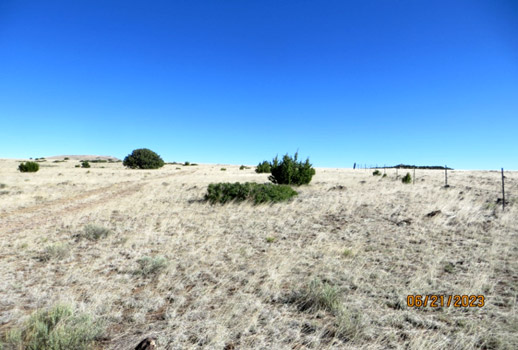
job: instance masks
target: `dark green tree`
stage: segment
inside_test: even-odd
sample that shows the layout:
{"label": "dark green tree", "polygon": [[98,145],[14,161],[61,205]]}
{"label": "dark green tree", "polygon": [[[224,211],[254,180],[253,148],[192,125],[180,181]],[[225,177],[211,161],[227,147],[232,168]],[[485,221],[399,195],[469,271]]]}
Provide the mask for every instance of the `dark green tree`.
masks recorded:
{"label": "dark green tree", "polygon": [[315,176],[315,170],[309,162],[309,158],[307,158],[305,162],[297,161],[298,157],[298,152],[296,152],[293,158],[286,154],[280,162],[276,156],[271,163],[271,175],[269,176],[269,180],[276,184],[298,185],[309,184],[314,174]]}
{"label": "dark green tree", "polygon": [[19,164],[18,170],[21,172],[37,172],[39,169],[39,164],[35,162],[27,162]]}
{"label": "dark green tree", "polygon": [[157,169],[164,166],[164,162],[160,156],[154,152],[146,148],[140,149],[134,149],[132,153],[125,157],[123,161],[123,165],[132,169]]}
{"label": "dark green tree", "polygon": [[259,163],[256,168],[255,172],[258,173],[270,173],[271,171],[271,166],[269,162],[265,160],[265,161]]}

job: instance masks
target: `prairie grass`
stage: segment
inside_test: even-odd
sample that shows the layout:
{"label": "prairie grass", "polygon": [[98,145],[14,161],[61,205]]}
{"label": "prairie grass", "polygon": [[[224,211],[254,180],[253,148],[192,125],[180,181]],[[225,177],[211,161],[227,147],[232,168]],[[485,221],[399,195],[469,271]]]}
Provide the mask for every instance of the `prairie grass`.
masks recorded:
{"label": "prairie grass", "polygon": [[[161,349],[518,349],[518,318],[516,312],[518,264],[518,206],[512,199],[518,195],[518,172],[506,172],[506,194],[510,201],[504,212],[496,200],[500,197],[501,173],[489,171],[448,171],[449,188],[444,188],[444,171],[416,170],[416,185],[404,185],[393,169],[387,169],[383,181],[369,171],[319,168],[309,185],[297,188],[298,194],[289,201],[273,205],[257,205],[247,201],[214,206],[203,200],[211,182],[266,183],[269,174],[239,170],[239,165],[217,164],[177,169],[173,165],[152,171],[129,171],[119,163],[103,163],[107,168],[92,167],[89,175],[74,168],[74,162],[57,163],[34,174],[19,173],[16,160],[0,160],[0,177],[11,193],[0,197],[0,335],[7,350],[15,343],[6,343],[4,334],[21,330],[34,312],[51,309],[57,304],[75,305],[94,320],[105,320],[104,332],[90,344],[98,349],[131,349],[146,336],[155,336]],[[406,306],[407,295],[485,295],[485,306],[472,308],[438,307],[415,308]],[[74,239],[92,223],[102,228],[115,228],[116,234],[96,234],[97,239]],[[62,258],[51,252],[47,262],[34,258],[45,252],[47,246],[67,246],[69,254]]]}
{"label": "prairie grass", "polygon": [[4,344],[0,344],[0,348],[11,349],[46,350],[62,350],[66,349],[83,350],[93,349],[94,341],[101,336],[103,330],[101,324],[94,321],[88,314],[80,313],[76,313],[69,305],[56,305],[49,309],[36,311],[21,327],[13,329],[6,333],[3,340]]}

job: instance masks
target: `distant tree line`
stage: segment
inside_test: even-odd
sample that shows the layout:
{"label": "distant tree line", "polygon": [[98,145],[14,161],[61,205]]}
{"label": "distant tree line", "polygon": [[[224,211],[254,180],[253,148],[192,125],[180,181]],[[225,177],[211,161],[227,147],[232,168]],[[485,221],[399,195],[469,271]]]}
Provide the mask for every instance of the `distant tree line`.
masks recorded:
{"label": "distant tree line", "polygon": [[389,167],[384,167],[387,168],[408,169],[420,169],[439,170],[443,170],[445,169],[452,170],[454,169],[446,166],[420,166],[412,165],[400,164],[395,166]]}

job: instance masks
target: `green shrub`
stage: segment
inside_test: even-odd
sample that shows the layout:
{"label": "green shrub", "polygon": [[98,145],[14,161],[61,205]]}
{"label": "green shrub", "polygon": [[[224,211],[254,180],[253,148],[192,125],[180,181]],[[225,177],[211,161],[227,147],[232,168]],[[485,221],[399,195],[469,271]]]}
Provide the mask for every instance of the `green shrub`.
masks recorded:
{"label": "green shrub", "polygon": [[345,341],[353,341],[363,336],[365,326],[360,312],[346,309],[343,303],[341,302],[338,288],[318,279],[313,279],[306,287],[299,291],[293,293],[289,301],[296,304],[301,311],[315,312],[321,310],[325,310],[334,316],[334,322],[330,325],[335,337],[339,338]]}
{"label": "green shrub", "polygon": [[257,165],[255,172],[258,173],[270,173],[271,171],[271,166],[269,162],[265,160]]}
{"label": "green shrub", "polygon": [[85,238],[89,240],[98,240],[102,238],[106,238],[108,236],[113,233],[111,230],[101,226],[93,225],[90,224],[85,226],[82,233],[79,235],[83,238]]}
{"label": "green shrub", "polygon": [[269,176],[269,180],[276,184],[298,185],[309,184],[315,172],[315,170],[309,162],[309,158],[304,162],[297,162],[298,154],[296,152],[293,158],[286,154],[280,162],[277,157],[272,160],[271,167],[271,176]]}
{"label": "green shrub", "polygon": [[69,160],[70,158],[69,157],[65,157],[64,160]]}
{"label": "green shrub", "polygon": [[37,172],[39,169],[39,164],[35,162],[31,162],[30,161],[23,163],[19,164],[18,170],[21,172]]}
{"label": "green shrub", "polygon": [[40,254],[39,259],[44,262],[49,261],[54,259],[59,260],[66,258],[70,253],[70,249],[68,245],[60,243],[55,243],[57,244],[50,245],[46,247],[45,247],[44,251]]}
{"label": "green shrub", "polygon": [[257,204],[268,202],[278,202],[285,201],[298,194],[290,186],[282,185],[264,184],[250,183],[225,183],[209,184],[206,196],[205,194],[205,199],[213,204],[216,203],[222,203],[222,204],[233,201],[238,202],[249,200]]}
{"label": "green shrub", "polygon": [[412,182],[412,178],[410,174],[411,173],[407,173],[402,179],[402,183],[408,184]]}
{"label": "green shrub", "polygon": [[224,168],[219,169],[222,171],[226,171],[228,169]]}
{"label": "green shrub", "polygon": [[77,168],[78,168],[82,166],[78,164],[74,166],[76,167]]}
{"label": "green shrub", "polygon": [[46,310],[41,310],[34,313],[24,324],[21,328],[12,330],[5,335],[5,342],[8,349],[45,350],[63,350],[67,349],[82,350],[93,349],[95,340],[100,338],[103,332],[103,326],[98,322],[93,321],[89,314],[75,313],[68,305],[58,305]]}
{"label": "green shrub", "polygon": [[382,177],[383,178],[387,177],[387,174],[385,172]]}
{"label": "green shrub", "polygon": [[190,164],[190,162],[189,161],[185,161],[183,165],[185,166],[189,166]]}
{"label": "green shrub", "polygon": [[381,172],[380,171],[376,169],[373,173],[373,176],[381,176]]}
{"label": "green shrub", "polygon": [[168,262],[166,258],[162,256],[158,256],[153,258],[146,256],[136,261],[139,265],[139,269],[135,273],[140,275],[147,276],[155,276],[162,272],[168,265]]}
{"label": "green shrub", "polygon": [[242,165],[241,165],[239,169],[240,170],[250,169],[250,167]]}
{"label": "green shrub", "polygon": [[129,155],[124,158],[123,165],[132,169],[137,169],[135,168],[144,169],[157,169],[164,166],[164,162],[160,156],[154,152],[145,148],[140,149],[136,149]]}
{"label": "green shrub", "polygon": [[91,167],[88,161],[82,161],[81,166],[83,168],[89,168]]}

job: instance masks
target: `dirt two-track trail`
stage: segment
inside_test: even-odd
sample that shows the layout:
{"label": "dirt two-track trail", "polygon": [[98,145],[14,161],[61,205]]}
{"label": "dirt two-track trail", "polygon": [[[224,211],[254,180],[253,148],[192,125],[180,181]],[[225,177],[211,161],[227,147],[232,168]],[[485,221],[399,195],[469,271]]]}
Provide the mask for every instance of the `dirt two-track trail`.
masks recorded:
{"label": "dirt two-track trail", "polygon": [[75,214],[82,211],[86,211],[99,205],[131,196],[142,190],[145,186],[153,181],[174,176],[176,174],[167,174],[153,177],[145,181],[138,180],[129,181],[125,181],[85,191],[80,194],[62,197],[42,203],[20,208],[16,208],[0,214],[0,227],[3,234],[10,234],[43,226],[55,224],[56,220]]}

